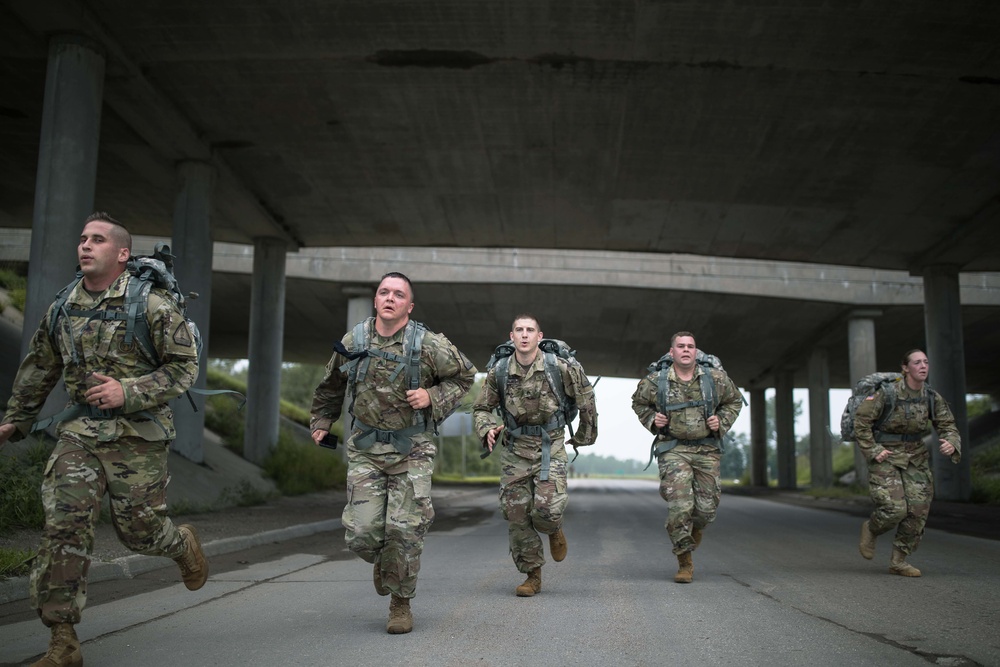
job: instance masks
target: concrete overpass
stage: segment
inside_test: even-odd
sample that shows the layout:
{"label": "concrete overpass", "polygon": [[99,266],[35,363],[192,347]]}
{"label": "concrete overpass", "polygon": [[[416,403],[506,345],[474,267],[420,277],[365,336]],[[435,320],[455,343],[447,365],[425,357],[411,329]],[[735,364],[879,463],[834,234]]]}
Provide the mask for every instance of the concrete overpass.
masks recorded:
{"label": "concrete overpass", "polygon": [[[298,3],[250,0],[237,11],[211,5],[149,6],[110,1],[15,0],[0,7],[3,80],[0,225],[34,228],[28,320],[34,322],[73,264],[72,247],[56,241],[75,237],[81,218],[95,207],[111,209],[137,232],[175,237],[190,284],[210,283],[208,251],[212,240],[254,243],[257,257],[250,310],[261,382],[251,389],[251,403],[271,406],[284,330],[266,324],[282,321],[287,249],[328,246],[517,247],[697,255],[752,260],[806,262],[911,272],[924,277],[926,314],[895,312],[890,325],[923,340],[937,363],[935,381],[949,396],[962,395],[967,366],[997,368],[965,361],[959,273],[1000,269],[994,231],[1000,216],[1000,132],[997,128],[1000,6],[968,1],[868,6],[735,6],[731,3],[542,2]],[[450,288],[433,307],[461,309],[484,337],[505,330],[514,299],[531,298],[544,313],[577,297],[589,308],[546,325],[549,331],[601,331],[583,347],[628,349],[634,332],[674,329],[675,313],[725,358],[751,341],[772,341],[794,320],[810,324],[780,358],[809,358],[813,380],[844,364],[830,363],[826,334],[844,327],[844,309],[733,296],[710,299],[670,289],[630,300],[612,285],[564,293],[525,284],[505,302],[499,289]],[[875,360],[874,319],[866,314],[852,330],[873,346],[849,371],[891,363],[899,350]],[[755,386],[796,384],[795,370],[782,364],[746,371]],[[277,428],[269,409],[254,409],[247,430],[265,446]],[[983,314],[971,326],[995,332],[995,318]],[[770,315],[764,328],[746,329],[752,314]]]}

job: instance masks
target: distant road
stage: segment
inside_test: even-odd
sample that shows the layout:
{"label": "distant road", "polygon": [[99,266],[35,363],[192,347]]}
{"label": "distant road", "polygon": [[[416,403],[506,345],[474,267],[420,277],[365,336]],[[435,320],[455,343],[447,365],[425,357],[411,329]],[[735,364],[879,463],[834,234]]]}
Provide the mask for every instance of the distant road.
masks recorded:
{"label": "distant road", "polygon": [[[374,594],[370,566],[344,552],[341,531],[238,556],[218,568],[202,591],[189,593],[179,584],[94,604],[79,627],[87,665],[407,665],[450,666],[765,665],[769,666],[1000,665],[1000,542],[930,531],[912,562],[926,572],[922,579],[908,579],[887,574],[890,539],[881,539],[875,561],[863,561],[856,549],[859,519],[842,513],[821,511],[755,498],[725,495],[719,516],[695,556],[695,582],[685,586],[671,582],[676,563],[663,527],[667,509],[652,481],[572,480],[568,523],[569,558],[543,568],[543,592],[534,598],[516,598],[512,590],[524,578],[514,570],[507,551],[506,533],[493,490],[457,495],[438,504],[438,520],[427,541],[417,598],[413,602],[415,632],[391,637],[383,631],[389,601]],[[0,664],[17,664],[44,649],[47,633],[37,620],[0,625]]]}

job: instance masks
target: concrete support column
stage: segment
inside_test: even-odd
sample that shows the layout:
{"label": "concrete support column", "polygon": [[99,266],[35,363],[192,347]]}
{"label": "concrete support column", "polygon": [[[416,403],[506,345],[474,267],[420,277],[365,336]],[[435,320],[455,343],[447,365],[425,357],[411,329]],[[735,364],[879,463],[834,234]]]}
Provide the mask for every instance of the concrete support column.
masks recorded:
{"label": "concrete support column", "polygon": [[[369,287],[344,287],[343,292],[348,296],[347,315],[347,331],[352,330],[356,324],[366,319],[374,314],[374,290]],[[350,386],[345,397],[345,403],[340,420],[343,436],[345,444],[349,436],[351,417],[347,410],[353,399]],[[347,460],[347,449],[346,444],[339,449],[342,459]]]}
{"label": "concrete support column", "polygon": [[[178,165],[179,189],[175,202],[173,221],[172,251],[176,258],[174,272],[185,294],[196,293],[198,298],[189,298],[187,302],[187,316],[197,325],[202,336],[203,348],[199,375],[194,387],[205,390],[210,333],[211,291],[213,248],[211,228],[212,194],[215,169],[207,162],[188,161]],[[174,403],[174,416],[177,435],[171,449],[199,464],[204,461],[203,435],[205,415],[203,407],[204,397],[191,396],[198,408],[196,412],[186,396]]]}
{"label": "concrete support column", "polygon": [[832,449],[829,428],[830,419],[829,390],[830,386],[828,356],[827,350],[823,348],[815,348],[810,355],[808,370],[809,385],[810,455],[810,476],[812,488],[830,487],[833,483]]}
{"label": "concrete support column", "polygon": [[766,393],[764,389],[750,389],[750,396],[751,462],[751,485],[757,487],[768,487],[767,462],[767,424]]}
{"label": "concrete support column", "polygon": [[931,266],[926,268],[923,275],[925,307],[926,350],[930,363],[929,382],[949,403],[962,439],[963,454],[961,462],[957,465],[939,452],[936,443],[931,449],[936,499],[966,502],[971,498],[971,461],[967,413],[964,347],[958,274],[957,266]]}
{"label": "concrete support column", "polygon": [[349,296],[347,310],[347,330],[351,330],[358,323],[374,314],[374,290],[367,287],[359,287],[357,288],[345,288],[344,293]]}
{"label": "concrete support column", "polygon": [[[881,315],[881,311],[873,310],[869,311],[856,311],[851,314],[848,321],[849,369],[849,375],[852,388],[861,378],[878,371],[876,353],[875,322],[874,318]],[[868,488],[868,467],[864,456],[856,444],[852,443],[853,448],[856,479],[855,483],[864,488]]]}
{"label": "concrete support column", "polygon": [[76,246],[85,219],[94,209],[95,189],[105,67],[104,49],[98,44],[82,36],[56,35],[50,40],[43,106],[35,193],[24,330],[21,347],[21,357],[26,354],[31,337],[57,292],[71,280],[77,265]]}
{"label": "concrete support column", "polygon": [[797,488],[795,451],[793,373],[789,370],[778,371],[776,376],[775,399],[775,416],[777,456],[777,465],[778,487],[782,489],[793,489]]}
{"label": "concrete support column", "polygon": [[278,238],[259,238],[255,240],[251,300],[249,345],[248,389],[244,443],[244,458],[260,466],[277,444],[279,428],[280,380],[285,312],[286,243]]}

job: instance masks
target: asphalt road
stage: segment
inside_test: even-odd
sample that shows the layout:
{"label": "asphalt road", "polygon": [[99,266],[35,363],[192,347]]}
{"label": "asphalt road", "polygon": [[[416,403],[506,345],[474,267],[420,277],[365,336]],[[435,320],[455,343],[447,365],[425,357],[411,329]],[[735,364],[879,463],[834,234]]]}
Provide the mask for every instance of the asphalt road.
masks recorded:
{"label": "asphalt road", "polygon": [[[653,482],[573,480],[566,527],[570,553],[564,562],[545,565],[542,592],[533,598],[515,598],[513,588],[524,578],[512,567],[494,490],[457,495],[437,503],[438,519],[427,540],[417,597],[413,602],[415,629],[410,635],[390,636],[384,630],[388,600],[373,593],[370,566],[345,551],[341,529],[212,559],[213,575],[201,592],[186,592],[172,568],[133,579],[92,585],[90,605],[79,628],[87,665],[409,665],[460,666],[663,665],[1000,665],[1000,611],[996,602],[1000,573],[1000,542],[930,530],[912,562],[925,571],[921,579],[909,579],[888,574],[889,539],[881,539],[875,561],[864,561],[856,550],[859,519],[843,513],[816,510],[753,497],[725,496],[718,517],[695,556],[695,582],[686,586],[671,582],[676,563],[662,527],[667,509]],[[45,648],[48,633],[36,619],[6,616],[0,622],[0,665],[22,664]]]}

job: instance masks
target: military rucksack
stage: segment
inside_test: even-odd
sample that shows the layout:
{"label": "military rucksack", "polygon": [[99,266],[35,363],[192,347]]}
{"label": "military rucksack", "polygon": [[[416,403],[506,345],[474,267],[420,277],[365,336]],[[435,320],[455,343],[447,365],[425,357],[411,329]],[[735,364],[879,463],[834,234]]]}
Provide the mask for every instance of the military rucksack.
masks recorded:
{"label": "military rucksack", "polygon": [[[714,414],[719,404],[719,398],[714,378],[710,370],[724,371],[721,361],[717,356],[708,354],[697,348],[695,360],[697,366],[701,366],[704,370],[700,377],[702,399],[672,404],[667,403],[669,392],[669,370],[675,361],[669,351],[647,367],[647,374],[656,373],[657,397],[656,401],[657,411],[664,414],[690,407],[702,407],[706,420]],[[655,436],[651,448],[650,458],[646,468],[651,464],[658,454],[668,450],[675,441],[671,440],[660,442]],[[718,448],[722,449],[723,441],[718,439]],[[741,398],[746,405],[746,399],[741,395]]]}
{"label": "military rucksack", "polygon": [[135,344],[153,365],[160,366],[160,360],[154,346],[146,313],[149,294],[153,286],[165,290],[183,315],[194,345],[200,365],[203,343],[199,328],[186,314],[187,297],[197,298],[197,293],[183,294],[173,273],[173,259],[169,245],[160,241],[155,245],[153,255],[146,256],[136,255],[129,258],[125,269],[131,274],[126,287],[124,306],[121,310],[95,310],[65,309],[69,295],[83,277],[82,271],[78,270],[75,279],[58,293],[53,306],[53,315],[49,323],[49,335],[54,336],[64,316],[85,317],[91,319],[127,321],[124,345]]}
{"label": "military rucksack", "polygon": [[[578,367],[582,370],[582,366],[576,358],[575,353],[564,340],[549,338],[543,338],[539,343],[538,349],[543,355],[544,370],[546,378],[554,394],[559,398],[560,404],[559,413],[563,422],[569,429],[571,438],[573,434],[572,421],[577,418],[579,411],[575,399],[566,395],[562,374],[555,358],[561,358],[570,364]],[[510,358],[514,355],[515,347],[512,341],[507,340],[496,347],[486,367],[487,372],[496,366],[496,379],[498,393],[501,399],[497,408],[507,427],[516,427],[516,424],[507,424],[510,417],[505,408],[503,398],[509,373]]]}
{"label": "military rucksack", "polygon": [[[901,373],[895,372],[877,372],[862,377],[855,385],[844,409],[841,420],[841,441],[850,442],[857,440],[854,433],[856,412],[859,405],[878,390],[882,389],[884,400],[883,410],[873,427],[873,432],[877,432],[891,414],[898,398],[894,384],[903,377]],[[929,415],[932,420],[935,414],[935,392],[925,383],[926,394],[929,410]]]}
{"label": "military rucksack", "polygon": [[669,351],[655,362],[651,363],[647,368],[647,373],[657,372],[657,405],[658,411],[664,414],[689,407],[703,407],[706,419],[714,413],[719,401],[714,379],[709,371],[712,369],[724,371],[721,360],[714,355],[708,354],[698,349],[695,358],[696,365],[703,367],[706,371],[701,376],[702,400],[668,405],[667,400],[669,389],[668,372],[674,361]]}
{"label": "military rucksack", "polygon": [[[566,395],[562,374],[557,359],[560,358],[577,367],[585,374],[581,365],[575,356],[575,350],[562,340],[545,338],[539,342],[538,350],[542,353],[545,376],[553,392],[560,400],[560,408],[548,423],[540,425],[518,425],[506,409],[504,398],[509,372],[509,362],[515,351],[514,342],[507,340],[497,346],[486,367],[487,372],[494,368],[499,398],[497,410],[503,421],[507,438],[520,435],[533,435],[542,437],[542,464],[539,477],[543,481],[548,479],[550,459],[550,440],[549,431],[568,427],[571,439],[574,435],[572,421],[580,414],[575,398]],[[574,444],[574,462],[579,453],[578,446]],[[492,451],[488,450],[481,454],[481,458],[487,458]]]}
{"label": "military rucksack", "polygon": [[[356,420],[353,411],[357,384],[366,378],[370,357],[377,357],[398,363],[389,379],[392,383],[405,369],[407,390],[420,389],[420,363],[423,340],[427,330],[423,324],[412,319],[407,322],[403,335],[403,355],[397,355],[371,346],[371,331],[375,324],[375,317],[370,317],[356,324],[352,332],[352,346],[349,350],[339,341],[335,342],[334,349],[349,360],[338,369],[348,374],[348,389],[351,395],[348,412],[351,416],[351,429],[357,421],[362,431],[354,440],[354,445],[361,449],[368,449],[377,442],[390,442],[401,454],[407,454],[411,448],[410,436],[429,430],[424,410],[415,411],[415,424],[396,431],[380,430]],[[437,422],[432,426],[437,433]]]}
{"label": "military rucksack", "polygon": [[[182,314],[196,350],[199,374],[203,349],[203,341],[198,326],[186,315],[187,298],[197,298],[197,293],[183,294],[173,273],[173,256],[167,243],[157,242],[150,256],[131,255],[126,264],[126,271],[130,274],[126,286],[123,306],[119,309],[67,309],[66,305],[70,294],[83,278],[82,270],[78,268],[75,278],[58,293],[53,303],[48,329],[49,336],[53,339],[68,317],[85,317],[91,320],[126,321],[126,330],[123,344],[129,346],[134,344],[153,366],[159,366],[161,362],[153,341],[147,311],[149,294],[154,287],[164,290]],[[123,414],[119,410],[101,410],[85,405],[74,405],[49,418],[35,423],[32,427],[33,432],[47,428],[51,424],[84,415],[93,418],[107,419]],[[198,410],[190,393],[203,395],[232,394],[242,399],[241,409],[246,397],[234,390],[204,390],[191,387],[185,393],[193,409]],[[73,362],[80,363],[75,342],[72,346]],[[145,410],[139,414],[150,414]]]}

